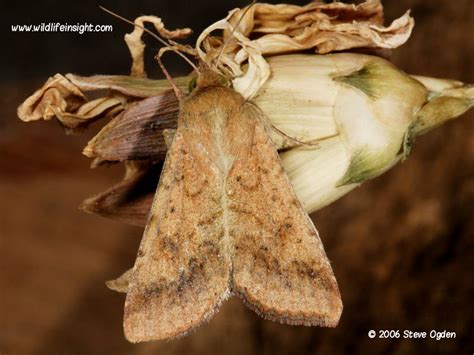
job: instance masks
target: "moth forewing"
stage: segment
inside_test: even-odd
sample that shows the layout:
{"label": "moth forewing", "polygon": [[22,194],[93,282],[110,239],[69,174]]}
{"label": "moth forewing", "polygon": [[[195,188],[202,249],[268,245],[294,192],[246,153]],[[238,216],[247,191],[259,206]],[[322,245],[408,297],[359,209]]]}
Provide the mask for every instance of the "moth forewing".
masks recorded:
{"label": "moth forewing", "polygon": [[316,229],[296,198],[276,151],[264,127],[263,114],[239,94],[224,86],[199,87],[183,102],[179,116],[177,132],[166,158],[161,178],[131,278],[126,302],[124,323],[127,338],[133,342],[174,337],[185,333],[211,316],[223,299],[233,292],[243,298],[248,305],[263,317],[289,324],[336,326],[343,308],[336,281]]}
{"label": "moth forewing", "polygon": [[315,227],[297,199],[287,176],[283,168],[278,154],[264,126],[264,116],[256,107],[249,103],[245,103],[242,108],[239,121],[252,127],[253,134],[249,138],[238,150],[244,152],[236,160],[228,176],[227,183],[231,228],[231,237],[233,245],[233,291],[244,299],[247,305],[265,318],[289,324],[329,326],[337,326],[342,310],[342,304],[336,280]]}
{"label": "moth forewing", "polygon": [[[176,337],[184,334],[210,317],[223,299],[228,296],[230,272],[230,258],[221,241],[223,235],[222,208],[220,201],[220,177],[210,164],[209,159],[196,145],[198,130],[192,130],[179,123],[177,132],[166,158],[163,170],[133,271],[128,290],[125,307],[124,327],[127,339],[135,342]],[[180,115],[179,122],[186,113],[184,108]],[[201,127],[204,134],[209,128]]]}

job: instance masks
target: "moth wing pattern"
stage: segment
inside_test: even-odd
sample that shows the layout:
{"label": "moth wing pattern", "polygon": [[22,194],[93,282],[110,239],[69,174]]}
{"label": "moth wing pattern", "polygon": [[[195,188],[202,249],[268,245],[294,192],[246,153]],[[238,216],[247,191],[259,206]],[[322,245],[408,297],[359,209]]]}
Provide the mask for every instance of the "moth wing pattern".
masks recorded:
{"label": "moth wing pattern", "polygon": [[179,129],[167,155],[157,191],[153,203],[130,281],[125,305],[124,328],[127,339],[132,342],[171,338],[185,334],[211,316],[220,304],[229,294],[230,260],[222,250],[223,246],[219,241],[222,236],[222,231],[219,176],[212,171],[203,159],[191,151]]}
{"label": "moth wing pattern", "polygon": [[317,231],[296,197],[276,150],[266,130],[263,113],[250,103],[246,103],[243,107],[241,116],[245,121],[250,119],[255,128],[250,149],[236,160],[227,180],[227,190],[231,192],[229,207],[232,223],[231,236],[234,244],[233,267],[233,292],[240,296],[249,307],[265,318],[287,324],[302,325],[337,326],[342,310],[342,303],[336,280]]}

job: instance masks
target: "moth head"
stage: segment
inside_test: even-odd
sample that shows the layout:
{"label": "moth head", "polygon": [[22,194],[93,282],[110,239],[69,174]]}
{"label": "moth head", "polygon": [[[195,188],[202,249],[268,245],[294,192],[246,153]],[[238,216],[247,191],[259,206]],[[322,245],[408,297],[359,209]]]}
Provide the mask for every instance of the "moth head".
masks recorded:
{"label": "moth head", "polygon": [[192,79],[189,84],[189,91],[192,92],[196,88],[202,88],[214,86],[230,86],[230,81],[226,77],[217,70],[212,68],[202,61],[199,66],[197,77]]}

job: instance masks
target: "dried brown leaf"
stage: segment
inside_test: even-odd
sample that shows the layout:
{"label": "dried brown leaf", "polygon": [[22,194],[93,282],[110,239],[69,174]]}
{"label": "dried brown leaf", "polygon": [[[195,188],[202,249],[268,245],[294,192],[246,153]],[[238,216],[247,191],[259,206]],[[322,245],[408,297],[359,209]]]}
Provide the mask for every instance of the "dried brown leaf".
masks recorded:
{"label": "dried brown leaf", "polygon": [[[155,95],[167,90],[171,87],[168,81],[164,80],[156,80],[131,76],[109,75],[97,75],[86,77],[70,74],[66,74],[66,78],[68,79],[82,91],[109,90],[116,91],[124,95],[136,98],[143,98]],[[181,88],[186,88],[190,79],[189,77],[179,77],[174,82]]]}
{"label": "dried brown leaf", "polygon": [[64,126],[68,129],[75,129],[82,126],[87,125],[103,117],[113,117],[126,106],[127,100],[124,96],[117,95],[99,98],[84,104],[85,105],[80,106],[76,113],[67,112],[63,112],[53,107],[55,115],[61,123]]}
{"label": "dried brown leaf", "polygon": [[87,212],[96,214],[119,221],[141,227],[145,225],[159,178],[162,167],[162,163],[154,164],[147,162],[126,162],[126,174],[123,180],[106,191],[87,199],[81,204],[80,208]]}
{"label": "dried brown leaf", "polygon": [[18,108],[17,113],[20,119],[26,122],[38,120],[42,119],[49,120],[58,112],[75,112],[79,107],[87,102],[87,99],[80,89],[63,76],[57,73],[54,77],[48,79],[46,83],[32,95],[25,100]]}
{"label": "dried brown leaf", "polygon": [[[154,80],[129,76],[117,76],[99,75],[84,77],[72,74],[61,75],[57,74],[51,78],[38,90],[24,101],[18,108],[18,117],[26,122],[43,119],[48,121],[55,116],[67,131],[77,131],[97,120],[106,117],[111,119],[138,99],[159,95],[171,87],[166,80]],[[178,77],[175,82],[183,90],[187,87],[190,77]],[[86,94],[90,92],[98,92],[103,91],[99,97],[90,101]]]}
{"label": "dried brown leaf", "polygon": [[176,128],[179,109],[179,104],[172,90],[167,90],[155,96],[150,97],[139,102],[124,111],[107,124],[88,144],[85,148],[83,152],[86,156],[100,160],[113,161],[138,160],[140,159],[157,160],[163,159],[166,153],[167,148],[163,131]]}

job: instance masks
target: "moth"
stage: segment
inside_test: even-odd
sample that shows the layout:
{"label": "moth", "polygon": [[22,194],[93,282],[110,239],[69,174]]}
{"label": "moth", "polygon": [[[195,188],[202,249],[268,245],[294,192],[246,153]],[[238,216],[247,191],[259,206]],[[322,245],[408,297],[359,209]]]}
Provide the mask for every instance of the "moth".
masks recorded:
{"label": "moth", "polygon": [[291,325],[324,326],[335,327],[343,310],[337,283],[317,232],[311,220],[298,201],[268,133],[269,127],[262,112],[232,89],[219,83],[219,78],[210,70],[202,70],[197,80],[197,87],[189,96],[181,100],[176,133],[167,153],[157,189],[134,267],[128,276],[128,285],[124,316],[124,328],[127,339],[134,342],[173,338],[184,335],[210,318],[218,309],[222,302],[232,295],[240,297],[248,307],[264,318]]}

